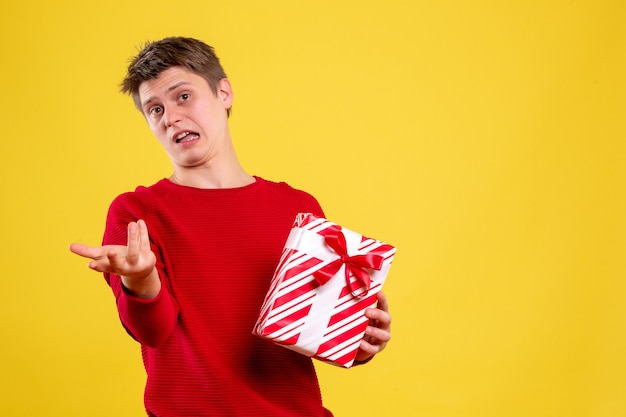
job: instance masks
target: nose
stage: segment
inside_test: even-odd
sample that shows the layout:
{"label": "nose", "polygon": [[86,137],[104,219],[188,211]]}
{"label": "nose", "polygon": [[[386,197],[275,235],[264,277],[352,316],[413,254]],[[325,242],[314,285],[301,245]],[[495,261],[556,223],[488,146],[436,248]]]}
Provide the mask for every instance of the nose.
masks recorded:
{"label": "nose", "polygon": [[163,117],[162,119],[165,124],[167,127],[172,126],[181,121],[182,117],[181,114],[175,106],[174,107],[164,108],[163,113],[164,111]]}

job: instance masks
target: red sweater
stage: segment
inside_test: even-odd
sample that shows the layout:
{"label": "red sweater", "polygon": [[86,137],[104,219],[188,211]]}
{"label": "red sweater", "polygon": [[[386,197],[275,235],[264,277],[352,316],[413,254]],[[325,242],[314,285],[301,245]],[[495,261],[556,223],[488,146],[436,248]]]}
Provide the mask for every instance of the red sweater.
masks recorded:
{"label": "red sweater", "polygon": [[110,204],[103,244],[126,244],[128,222],[144,219],[147,224],[153,250],[157,257],[157,269],[163,284],[160,294],[153,300],[138,299],[124,291],[119,276],[104,274],[115,295],[121,321],[131,336],[140,343],[147,376],[145,404],[148,415],[161,417],[206,416],[276,417],[331,416],[323,407],[317,379],[311,359],[262,339],[251,333],[296,212],[310,212],[323,217],[322,209],[312,196],[282,183],[273,183],[257,177],[254,184],[235,189],[199,189],[177,185],[165,179],[149,187],[138,187],[135,192],[122,194]]}

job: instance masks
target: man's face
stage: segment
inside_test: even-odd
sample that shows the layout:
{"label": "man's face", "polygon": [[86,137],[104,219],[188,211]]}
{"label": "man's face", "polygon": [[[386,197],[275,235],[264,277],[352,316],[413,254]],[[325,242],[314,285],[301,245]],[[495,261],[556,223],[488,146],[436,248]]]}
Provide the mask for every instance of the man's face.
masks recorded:
{"label": "man's face", "polygon": [[183,67],[173,67],[164,71],[155,79],[143,82],[138,91],[142,111],[152,131],[167,152],[176,169],[202,166],[209,163],[221,151],[223,146],[230,140],[227,121],[227,109],[232,105],[232,91],[226,79],[221,80],[217,87],[217,95],[213,92],[205,79]]}

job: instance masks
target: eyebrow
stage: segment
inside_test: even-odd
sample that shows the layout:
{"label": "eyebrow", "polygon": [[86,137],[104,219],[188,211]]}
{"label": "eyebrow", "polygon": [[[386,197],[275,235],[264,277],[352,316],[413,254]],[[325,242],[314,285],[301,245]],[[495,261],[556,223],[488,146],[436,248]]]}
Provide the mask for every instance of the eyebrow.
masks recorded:
{"label": "eyebrow", "polygon": [[[188,84],[190,84],[190,82],[186,81],[181,81],[169,87],[166,91],[169,92],[174,90],[181,86]],[[153,101],[154,97],[149,97],[149,98],[142,102],[142,107],[143,107]]]}

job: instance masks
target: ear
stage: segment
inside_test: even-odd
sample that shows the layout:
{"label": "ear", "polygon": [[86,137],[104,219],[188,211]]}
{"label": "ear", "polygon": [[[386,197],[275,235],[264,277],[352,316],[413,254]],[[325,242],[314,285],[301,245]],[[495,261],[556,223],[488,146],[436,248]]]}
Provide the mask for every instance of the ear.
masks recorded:
{"label": "ear", "polygon": [[224,78],[218,82],[217,87],[217,95],[220,100],[224,103],[224,108],[228,109],[232,106],[233,98],[233,94],[232,87],[228,79]]}

